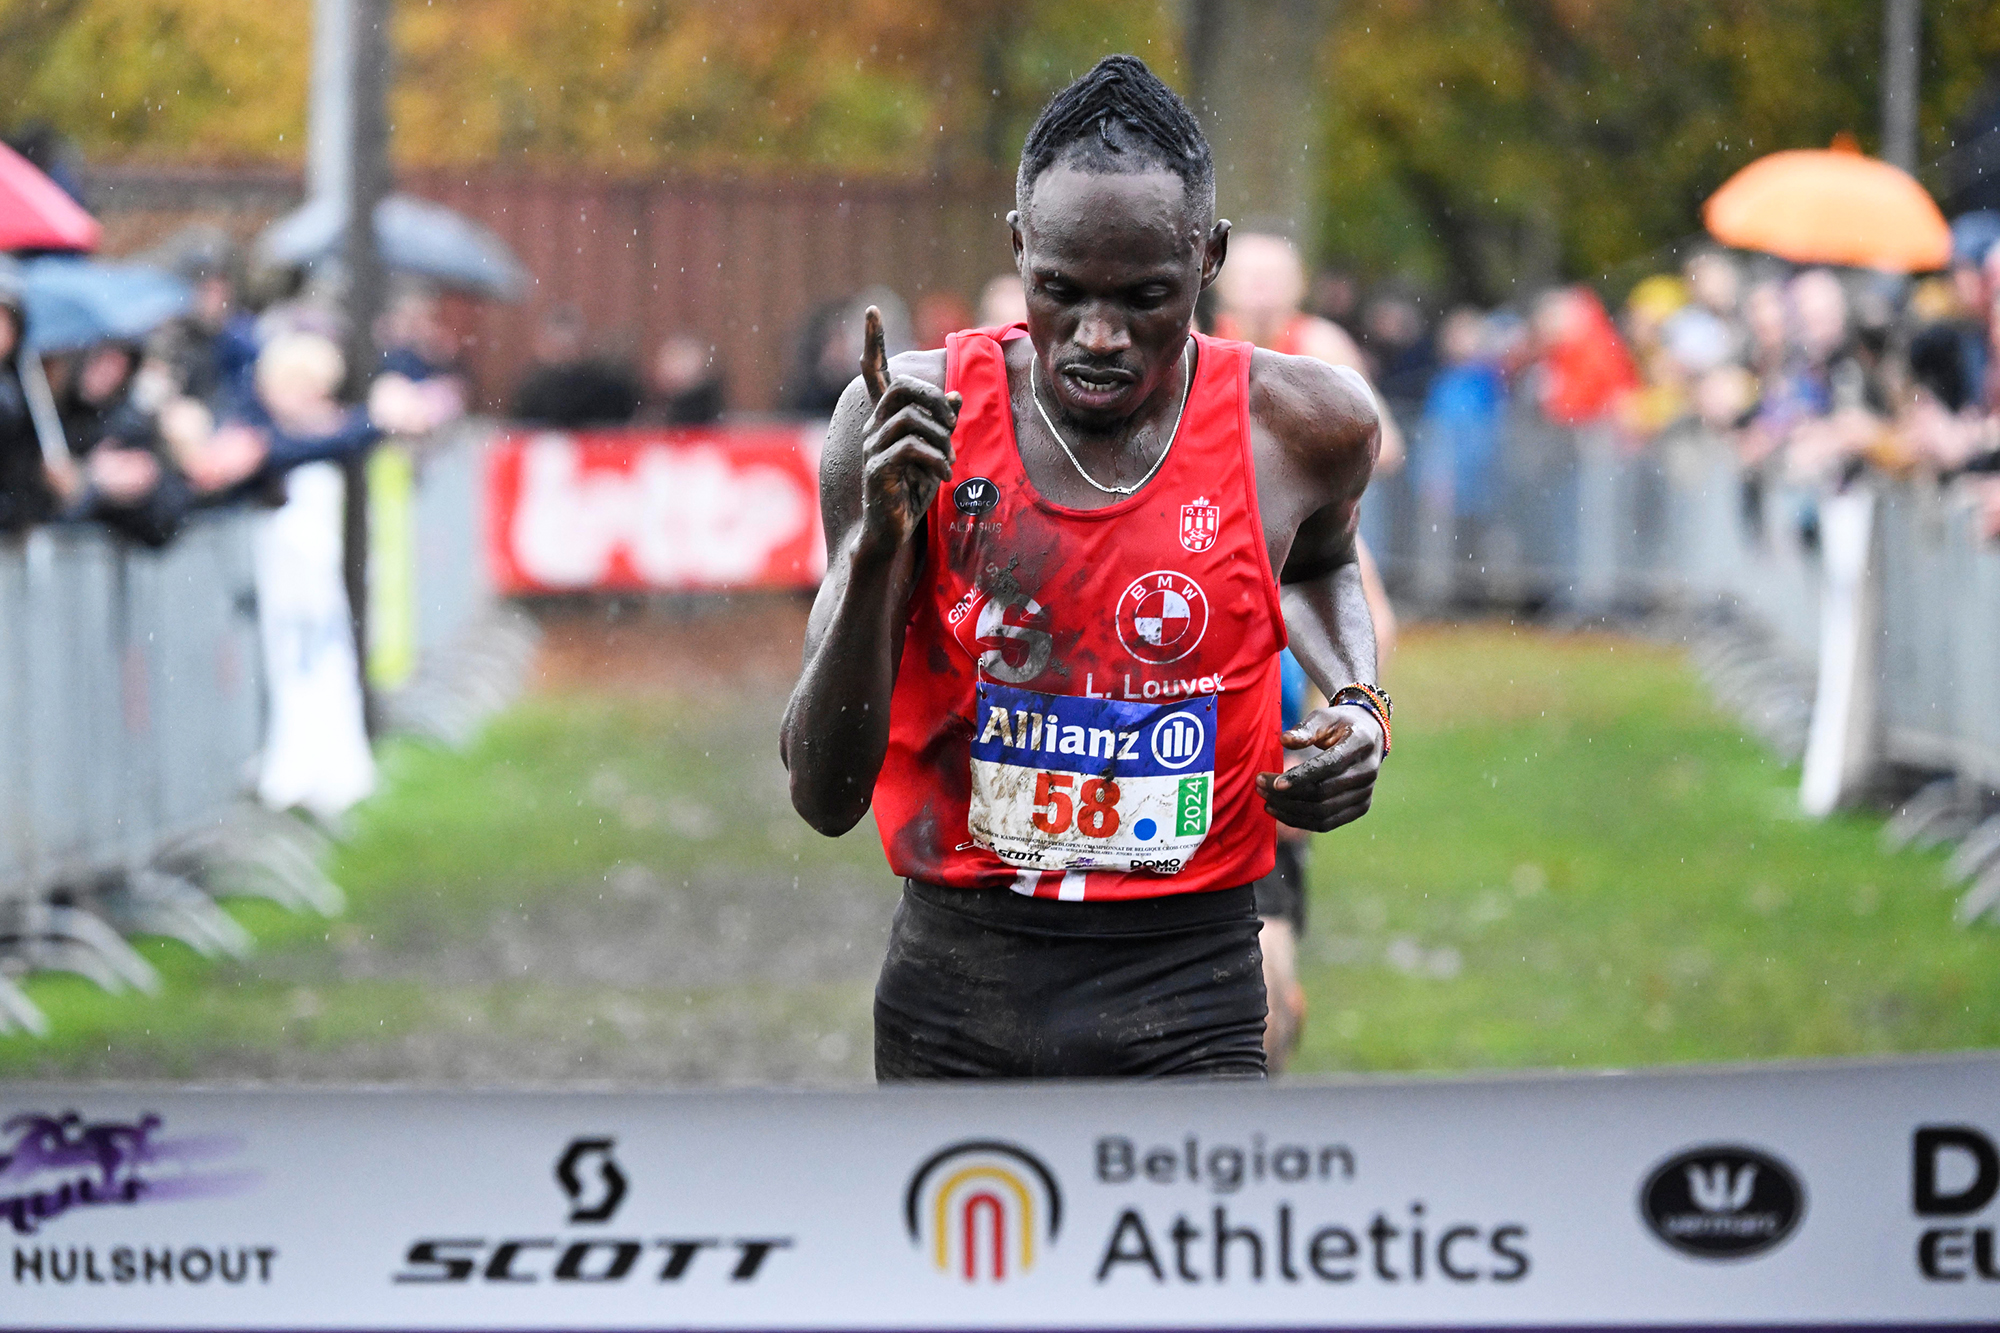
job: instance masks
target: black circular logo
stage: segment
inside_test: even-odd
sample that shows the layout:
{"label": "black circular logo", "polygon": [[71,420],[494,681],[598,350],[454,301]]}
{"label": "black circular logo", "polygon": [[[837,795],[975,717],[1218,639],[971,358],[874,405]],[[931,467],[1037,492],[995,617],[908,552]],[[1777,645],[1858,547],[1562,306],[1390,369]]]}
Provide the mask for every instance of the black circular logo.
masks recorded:
{"label": "black circular logo", "polygon": [[1658,1165],[1647,1178],[1639,1197],[1640,1212],[1653,1232],[1668,1245],[1686,1254],[1703,1259],[1744,1259],[1776,1248],[1792,1233],[1805,1213],[1805,1194],[1797,1176],[1787,1165],[1767,1153],[1737,1145],[1709,1145],[1683,1152]]}
{"label": "black circular logo", "polygon": [[960,483],[953,492],[954,504],[960,512],[970,515],[983,515],[997,507],[1000,497],[999,489],[990,479],[975,476]]}

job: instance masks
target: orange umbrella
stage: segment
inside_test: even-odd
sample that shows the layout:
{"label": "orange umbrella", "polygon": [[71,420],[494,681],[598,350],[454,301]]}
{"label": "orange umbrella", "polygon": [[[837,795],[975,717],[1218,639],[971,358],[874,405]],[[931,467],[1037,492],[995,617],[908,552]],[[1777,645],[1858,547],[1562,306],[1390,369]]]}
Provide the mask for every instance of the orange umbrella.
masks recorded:
{"label": "orange umbrella", "polygon": [[1778,151],[1741,169],[1710,198],[1703,209],[1708,232],[1727,245],[1768,253],[1797,263],[1848,266],[1895,272],[1918,272],[1944,268],[1951,256],[1950,229],[1934,201],[1911,175],[1884,161],[1838,149]]}

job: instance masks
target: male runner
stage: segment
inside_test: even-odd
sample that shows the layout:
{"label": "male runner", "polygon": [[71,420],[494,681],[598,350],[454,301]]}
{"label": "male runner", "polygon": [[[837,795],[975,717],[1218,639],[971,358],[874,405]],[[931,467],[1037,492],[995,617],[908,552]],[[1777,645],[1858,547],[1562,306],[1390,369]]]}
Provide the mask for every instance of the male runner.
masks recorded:
{"label": "male runner", "polygon": [[[1366,375],[1366,361],[1360,349],[1336,323],[1303,312],[1307,275],[1296,247],[1284,236],[1240,231],[1231,235],[1229,263],[1214,287],[1220,306],[1214,332],[1283,354],[1312,357]],[[1282,824],[1277,828],[1276,866],[1253,886],[1263,924],[1260,943],[1269,1010],[1264,1042],[1271,1072],[1283,1071],[1299,1041],[1306,1011],[1306,996],[1297,976],[1297,948],[1305,930],[1310,834]],[[1385,669],[1393,647],[1395,617],[1384,586],[1364,541],[1356,548],[1377,643],[1377,670]],[[1311,688],[1290,650],[1283,654],[1282,722],[1289,729],[1303,716]],[[1394,418],[1384,411],[1379,417],[1381,439],[1375,474],[1395,471],[1403,463],[1404,443]]]}
{"label": "male runner", "polygon": [[[1265,1001],[1252,882],[1272,868],[1275,820],[1324,831],[1364,814],[1388,739],[1387,702],[1373,690],[1374,640],[1355,559],[1355,513],[1377,449],[1377,418],[1364,384],[1330,365],[1189,334],[1196,297],[1223,265],[1230,227],[1215,218],[1211,151],[1185,105],[1135,58],[1110,57],[1051,101],[1027,138],[1009,225],[1030,311],[1025,326],[953,334],[946,350],[883,358],[878,332],[829,429],[821,478],[830,567],[809,624],[805,667],[782,724],[794,806],[822,833],[845,832],[873,805],[891,867],[907,881],[875,1001],[877,1077],[1263,1076]],[[1279,775],[1278,653],[1290,645],[1334,705],[1308,714],[1282,745],[1321,753]]]}

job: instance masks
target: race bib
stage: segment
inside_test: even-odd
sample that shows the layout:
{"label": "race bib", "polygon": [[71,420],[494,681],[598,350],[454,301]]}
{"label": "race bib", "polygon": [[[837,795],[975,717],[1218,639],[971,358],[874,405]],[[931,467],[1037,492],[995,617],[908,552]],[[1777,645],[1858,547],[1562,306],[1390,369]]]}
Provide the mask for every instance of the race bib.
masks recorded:
{"label": "race bib", "polygon": [[1045,870],[1096,868],[1178,874],[1202,843],[1210,827],[1216,750],[1216,697],[1209,694],[1162,704],[1039,693],[983,681],[979,684],[971,756],[970,835],[1010,865]]}

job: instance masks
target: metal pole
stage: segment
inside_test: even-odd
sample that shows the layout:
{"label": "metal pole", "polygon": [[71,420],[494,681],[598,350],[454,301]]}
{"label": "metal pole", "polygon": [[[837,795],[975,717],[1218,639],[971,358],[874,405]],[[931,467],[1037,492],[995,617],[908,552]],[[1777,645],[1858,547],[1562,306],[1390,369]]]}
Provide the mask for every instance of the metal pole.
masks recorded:
{"label": "metal pole", "polygon": [[1324,0],[1190,0],[1182,13],[1194,104],[1214,147],[1219,210],[1244,230],[1277,232],[1292,237],[1309,257],[1316,247],[1314,207],[1318,130],[1319,61],[1331,8]]}
{"label": "metal pole", "polygon": [[1881,71],[1881,108],[1882,158],[1907,171],[1915,172],[1918,162],[1919,62],[1922,12],[1920,0],[1884,0],[1884,41]]}
{"label": "metal pole", "polygon": [[314,0],[314,23],[310,91],[307,160],[307,193],[309,198],[344,200],[350,191],[353,130],[354,0]]}
{"label": "metal pole", "polygon": [[[386,301],[387,277],[374,224],[376,208],[390,190],[389,125],[386,105],[391,54],[388,28],[392,9],[391,0],[346,0],[351,7],[351,150],[348,167],[343,256],[346,281],[345,308],[350,385],[364,395],[378,360],[373,329]],[[344,569],[366,717],[373,732],[376,715],[367,682],[368,524],[367,459],[365,454],[349,460],[345,467]]]}
{"label": "metal pole", "polygon": [[16,370],[45,465],[53,469],[69,466],[72,460],[41,355],[31,344],[17,350]]}

